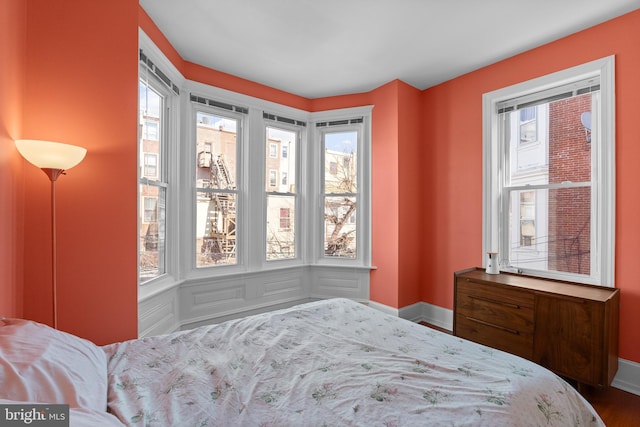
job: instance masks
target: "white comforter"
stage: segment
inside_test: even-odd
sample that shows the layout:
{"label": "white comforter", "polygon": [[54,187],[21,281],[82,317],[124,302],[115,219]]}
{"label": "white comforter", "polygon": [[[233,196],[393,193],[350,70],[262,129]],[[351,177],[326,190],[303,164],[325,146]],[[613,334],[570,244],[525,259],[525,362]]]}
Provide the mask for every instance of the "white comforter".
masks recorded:
{"label": "white comforter", "polygon": [[515,356],[451,336],[383,313],[346,299],[332,299],[168,335],[124,342],[103,347],[109,358],[108,368],[109,376],[108,407],[124,424],[155,426],[458,426],[603,426],[602,422],[590,405],[568,384],[546,369]]}

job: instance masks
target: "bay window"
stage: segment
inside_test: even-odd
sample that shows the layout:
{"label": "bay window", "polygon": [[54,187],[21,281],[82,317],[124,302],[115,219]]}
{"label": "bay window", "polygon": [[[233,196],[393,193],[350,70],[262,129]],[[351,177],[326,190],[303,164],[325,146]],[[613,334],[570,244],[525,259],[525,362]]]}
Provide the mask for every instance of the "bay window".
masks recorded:
{"label": "bay window", "polygon": [[141,31],[139,154],[139,330],[141,335],[163,333],[250,310],[290,304],[307,299],[339,296],[363,300],[369,298],[369,272],[371,268],[370,203],[370,128],[371,106],[314,112],[306,111],[185,79]]}

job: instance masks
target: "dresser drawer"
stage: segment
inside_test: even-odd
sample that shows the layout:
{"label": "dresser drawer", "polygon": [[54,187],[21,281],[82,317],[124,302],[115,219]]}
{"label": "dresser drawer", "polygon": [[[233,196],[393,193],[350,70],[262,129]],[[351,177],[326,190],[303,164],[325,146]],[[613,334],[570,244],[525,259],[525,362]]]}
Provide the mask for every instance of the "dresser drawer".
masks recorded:
{"label": "dresser drawer", "polygon": [[486,323],[474,318],[465,316],[458,313],[456,315],[456,326],[455,335],[460,337],[529,359],[533,358],[533,334],[519,331],[493,324]]}
{"label": "dresser drawer", "polygon": [[505,328],[518,334],[533,334],[534,326],[534,293],[475,282],[465,279],[459,279],[457,283],[456,312],[460,316],[474,319],[478,322]]}

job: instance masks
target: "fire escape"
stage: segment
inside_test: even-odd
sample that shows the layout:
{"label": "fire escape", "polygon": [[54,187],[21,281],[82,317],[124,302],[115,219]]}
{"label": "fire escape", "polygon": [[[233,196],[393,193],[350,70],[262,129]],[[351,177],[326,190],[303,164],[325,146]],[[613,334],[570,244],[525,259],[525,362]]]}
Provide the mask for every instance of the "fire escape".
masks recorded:
{"label": "fire escape", "polygon": [[[211,261],[217,263],[227,263],[235,258],[236,254],[236,209],[235,194],[231,193],[214,192],[208,193],[209,203],[207,210],[206,226],[200,253]],[[209,152],[201,152],[199,158],[199,167],[209,167],[210,179],[209,188],[216,189],[234,189],[234,183],[223,154],[214,156]]]}

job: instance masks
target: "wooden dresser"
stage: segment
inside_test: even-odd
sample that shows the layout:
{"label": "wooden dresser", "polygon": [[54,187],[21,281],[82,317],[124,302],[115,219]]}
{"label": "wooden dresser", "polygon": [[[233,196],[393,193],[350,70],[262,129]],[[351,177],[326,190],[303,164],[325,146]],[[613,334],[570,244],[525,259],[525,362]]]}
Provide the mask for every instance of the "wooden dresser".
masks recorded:
{"label": "wooden dresser", "polygon": [[486,274],[484,269],[474,268],[454,273],[454,335],[515,354],[533,361],[563,376],[584,384],[596,386],[609,386],[618,368],[619,289],[586,285],[508,273],[494,275]]}

